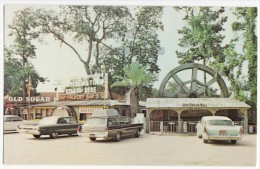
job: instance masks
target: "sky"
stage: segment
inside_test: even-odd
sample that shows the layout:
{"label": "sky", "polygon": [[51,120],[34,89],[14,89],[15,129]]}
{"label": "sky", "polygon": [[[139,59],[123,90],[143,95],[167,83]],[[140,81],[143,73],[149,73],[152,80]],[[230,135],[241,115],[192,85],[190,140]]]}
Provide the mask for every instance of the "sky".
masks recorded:
{"label": "sky", "polygon": [[[73,51],[66,46],[61,44],[57,41],[53,40],[55,39],[48,35],[45,39],[46,44],[42,44],[35,42],[37,48],[36,53],[36,59],[32,59],[30,60],[33,64],[38,72],[42,77],[47,77],[49,81],[43,84],[39,83],[37,90],[39,92],[49,92],[53,91],[56,86],[57,82],[61,82],[58,88],[60,92],[63,88],[68,85],[70,79],[75,78],[85,77],[86,75],[84,68],[82,64],[78,59]],[[164,27],[164,31],[158,31],[160,41],[163,52],[159,54],[158,59],[158,65],[161,70],[158,75],[158,80],[154,84],[154,88],[159,88],[162,81],[168,72],[180,65],[176,56],[176,50],[182,51],[182,49],[178,46],[180,35],[178,35],[177,30],[184,26],[185,26],[186,22],[182,20],[184,14],[176,12],[172,7],[175,5],[170,5],[166,4],[164,10],[162,20]],[[8,36],[9,30],[7,27],[11,22],[14,15],[14,11],[24,9],[25,7],[29,7],[51,9],[57,9],[57,4],[52,4],[46,3],[51,1],[45,1],[45,3],[39,3],[36,6],[35,3],[6,4],[4,6],[4,42],[7,47],[12,43],[12,38]],[[229,41],[232,35],[234,35],[230,29],[230,23],[225,23],[226,31],[223,33],[227,36],[226,40]],[[229,17],[229,21],[233,22],[236,18],[231,12],[227,11]],[[215,6],[223,5],[220,2],[220,4],[217,3],[213,5]],[[230,3],[226,8],[234,7]],[[78,46],[81,52],[84,53],[84,51],[80,49],[80,46]],[[226,79],[225,82],[229,85],[228,81]],[[157,5],[160,5],[157,1]],[[133,3],[128,3],[131,5]],[[128,4],[125,5],[129,6]]]}

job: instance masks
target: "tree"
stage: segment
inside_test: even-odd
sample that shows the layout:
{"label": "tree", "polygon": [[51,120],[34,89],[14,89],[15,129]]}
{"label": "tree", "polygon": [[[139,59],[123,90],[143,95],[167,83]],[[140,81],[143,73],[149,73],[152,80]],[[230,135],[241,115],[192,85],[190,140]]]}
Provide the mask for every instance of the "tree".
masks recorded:
{"label": "tree", "polygon": [[[31,63],[27,61],[24,65],[22,59],[15,58],[13,55],[14,54],[12,50],[6,48],[5,50],[4,65],[4,95],[7,95],[15,97],[19,96],[23,96],[24,92],[26,95],[29,91],[28,92],[28,88],[32,94],[32,95],[36,95],[37,94],[37,90],[36,89],[38,85],[39,81],[40,82],[44,83],[47,79],[40,76],[35,69]],[[31,78],[31,86],[30,88],[28,87],[29,81],[28,83],[29,77],[30,76]],[[24,86],[25,84],[25,89],[23,88]]]}
{"label": "tree", "polygon": [[[25,99],[27,91],[27,87],[29,76],[33,77],[33,84],[35,88],[38,84],[38,81],[43,82],[47,79],[40,77],[29,61],[29,58],[35,58],[36,54],[35,52],[36,48],[34,44],[32,44],[32,40],[39,38],[38,32],[33,31],[35,16],[31,15],[32,11],[29,7],[20,11],[15,12],[15,16],[12,21],[12,23],[7,27],[11,30],[9,36],[14,37],[14,41],[12,45],[10,45],[9,49],[5,49],[5,76],[6,84],[10,83],[11,89],[6,85],[5,92],[8,92],[10,94],[17,94],[18,90],[22,90],[23,101]],[[21,59],[16,59],[15,56],[19,58]],[[13,82],[17,82],[14,85]],[[36,93],[36,89],[34,88],[34,89]],[[16,71],[18,72],[13,72]]]}
{"label": "tree", "polygon": [[[158,31],[163,30],[163,25],[161,19],[163,12],[163,7],[153,6],[142,6],[134,9],[134,15],[131,19],[128,25],[127,30],[125,33],[117,36],[117,43],[116,47],[110,47],[111,50],[108,50],[106,54],[105,61],[107,67],[110,71],[112,73],[111,76],[117,75],[121,76],[125,76],[125,73],[122,68],[126,65],[130,65],[132,62],[137,61],[142,65],[146,65],[149,72],[154,73],[158,73],[160,70],[157,64],[158,57],[160,50],[160,41],[158,38]],[[146,99],[147,97],[152,95],[152,86],[145,86],[142,90],[142,96],[139,97],[142,99]],[[124,87],[114,87],[112,90],[119,93],[124,94],[128,90]],[[111,84],[113,83],[115,79],[111,79]]]}
{"label": "tree", "polygon": [[[220,17],[225,11],[224,7],[217,8],[209,7],[175,7],[175,10],[180,11],[184,11],[187,15],[182,19],[187,21],[187,26],[182,27],[182,29],[177,32],[182,35],[179,44],[180,47],[184,48],[185,52],[176,51],[176,55],[181,60],[178,62],[182,64],[187,63],[192,63],[196,61],[203,61],[203,65],[207,65],[209,61],[220,60],[224,60],[225,56],[224,55],[224,49],[227,47],[222,45],[224,37],[221,33],[221,31],[224,31],[223,24],[227,21],[227,17]],[[206,83],[206,72],[204,72],[204,83]]]}
{"label": "tree", "polygon": [[237,32],[240,32],[241,34],[239,37],[234,40],[237,41],[241,38],[243,38],[244,42],[243,48],[243,52],[242,56],[248,61],[248,84],[250,92],[250,103],[252,107],[252,111],[251,112],[252,116],[253,116],[251,120],[255,123],[256,123],[257,101],[257,43],[256,28],[257,8],[255,7],[244,7],[246,8],[238,7],[240,8],[236,8],[235,14],[239,20],[240,18],[242,22],[234,22],[232,25],[232,29]]}
{"label": "tree", "polygon": [[[34,14],[36,17],[35,24],[34,24],[37,28],[39,34],[46,35],[46,34],[51,35],[62,44],[64,44],[73,50],[76,55],[81,62],[84,66],[87,74],[91,74],[92,67],[97,68],[101,67],[100,61],[102,60],[102,49],[106,46],[110,46],[105,43],[107,35],[114,33],[120,33],[125,32],[127,25],[127,19],[130,15],[128,8],[121,6],[60,6],[60,10],[58,12],[51,10],[38,9]],[[81,49],[77,49],[74,44],[84,44],[86,54],[82,54]],[[91,66],[91,61],[94,63]]]}
{"label": "tree", "polygon": [[219,55],[223,56],[223,48],[221,44],[224,38],[224,37],[220,32],[224,30],[223,25],[227,20],[227,17],[219,17],[225,10],[223,6],[217,9],[212,9],[212,7],[174,7],[178,11],[182,11],[187,12],[183,20],[186,20],[188,25],[183,27],[177,32],[182,35],[183,35],[178,45],[186,50],[183,52],[176,51],[177,57],[181,59],[179,62],[182,64],[185,63],[191,63],[196,60],[198,61],[202,60],[206,62],[211,58],[213,58]]}
{"label": "tree", "polygon": [[[53,36],[56,40],[70,48],[75,54],[83,65],[87,74],[91,74],[94,72],[101,72],[100,69],[104,64],[109,74],[109,80],[112,84],[113,82],[112,76],[117,75],[124,76],[123,66],[131,64],[133,61],[137,60],[143,65],[147,65],[149,71],[158,73],[160,69],[157,64],[158,56],[158,52],[160,49],[160,42],[158,38],[157,30],[162,30],[163,26],[160,20],[162,16],[163,7],[138,7],[134,10],[136,16],[132,16],[130,9],[124,6],[60,6],[60,9],[56,11],[51,10],[39,9],[31,13],[33,20],[31,27],[42,39],[47,35]],[[151,87],[144,87],[145,93],[151,93]],[[125,92],[125,89],[118,88],[114,90]],[[78,48],[80,44],[82,48]]]}
{"label": "tree", "polygon": [[156,76],[148,71],[146,66],[142,66],[139,62],[135,62],[127,66],[126,65],[123,69],[127,77],[117,76],[112,77],[115,78],[117,81],[112,84],[111,87],[120,86],[127,87],[129,88],[130,96],[130,108],[131,114],[129,115],[133,118],[135,114],[139,112],[139,97],[140,93],[139,92],[141,88],[142,87],[150,85],[156,80]]}

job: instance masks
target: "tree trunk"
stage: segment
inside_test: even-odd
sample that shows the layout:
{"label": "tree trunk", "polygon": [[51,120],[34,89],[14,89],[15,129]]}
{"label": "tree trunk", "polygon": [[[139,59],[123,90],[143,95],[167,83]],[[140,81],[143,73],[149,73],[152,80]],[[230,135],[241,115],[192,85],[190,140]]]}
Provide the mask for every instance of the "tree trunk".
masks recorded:
{"label": "tree trunk", "polygon": [[132,88],[130,91],[130,112],[131,110],[130,115],[130,117],[133,118],[136,114],[137,113],[139,112],[139,104],[138,93],[138,89],[136,88]]}

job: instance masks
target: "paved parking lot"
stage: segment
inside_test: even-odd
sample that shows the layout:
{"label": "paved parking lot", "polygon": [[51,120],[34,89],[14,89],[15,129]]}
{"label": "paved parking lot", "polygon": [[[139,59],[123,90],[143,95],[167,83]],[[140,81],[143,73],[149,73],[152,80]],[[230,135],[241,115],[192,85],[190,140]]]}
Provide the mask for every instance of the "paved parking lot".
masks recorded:
{"label": "paved parking lot", "polygon": [[51,139],[47,136],[37,140],[30,135],[15,133],[17,134],[4,134],[4,164],[18,164],[57,165],[136,165],[140,166],[144,165],[149,166],[230,166],[256,166],[256,135],[244,135],[243,139],[234,145],[227,142],[222,141],[205,144],[195,136],[149,135],[143,135],[139,138],[124,138],[119,142],[99,140],[91,143],[88,138],[81,136],[62,136],[56,139]]}

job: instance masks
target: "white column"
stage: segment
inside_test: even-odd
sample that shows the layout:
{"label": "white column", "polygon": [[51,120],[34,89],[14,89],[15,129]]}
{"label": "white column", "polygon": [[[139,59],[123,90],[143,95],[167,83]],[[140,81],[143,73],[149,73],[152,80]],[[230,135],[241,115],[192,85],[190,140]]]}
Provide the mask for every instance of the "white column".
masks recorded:
{"label": "white column", "polygon": [[178,133],[181,133],[181,116],[182,110],[176,110],[176,111],[178,115]]}
{"label": "white column", "polygon": [[146,130],[145,128],[146,132],[145,130],[146,133],[150,133],[150,115],[153,110],[154,109],[147,109],[146,120],[147,125],[146,123]]}
{"label": "white column", "polygon": [[240,110],[244,115],[244,124],[243,129],[244,127],[244,133],[248,133],[248,114],[247,109],[240,109]]}
{"label": "white column", "polygon": [[217,111],[217,109],[208,109],[212,114],[214,117]]}

